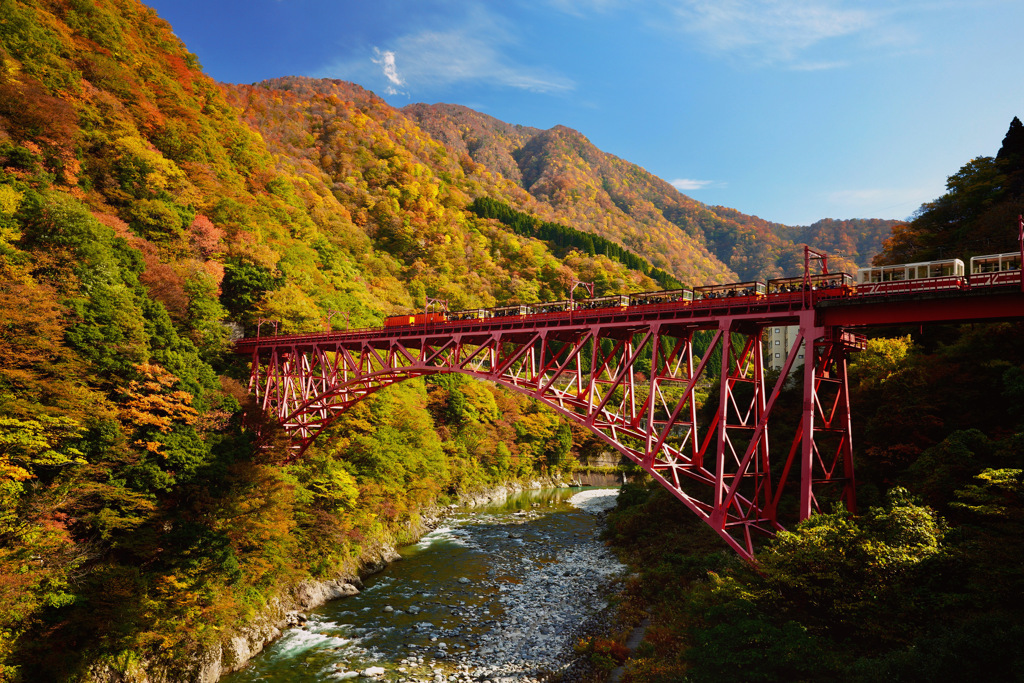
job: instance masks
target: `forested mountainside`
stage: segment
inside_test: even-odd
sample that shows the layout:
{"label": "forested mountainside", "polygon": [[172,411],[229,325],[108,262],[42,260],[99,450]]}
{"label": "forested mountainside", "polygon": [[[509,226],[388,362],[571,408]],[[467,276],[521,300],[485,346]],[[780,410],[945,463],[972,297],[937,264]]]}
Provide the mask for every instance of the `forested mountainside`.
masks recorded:
{"label": "forested mountainside", "polygon": [[[540,213],[544,209],[523,190],[465,157],[459,158],[423,132],[412,121],[369,92],[347,82],[294,78],[272,80],[255,86],[226,86],[229,100],[240,108],[246,121],[259,131],[281,167],[314,179],[332,195],[347,223],[358,228],[367,244],[389,264],[387,273],[408,281],[422,303],[424,294],[447,301],[451,310],[516,301],[533,302],[566,298],[572,278],[600,281],[607,294],[625,292],[637,286],[655,286],[643,275],[606,258],[578,254],[556,261],[547,246],[535,240],[520,240],[494,222],[479,220],[465,212],[473,197],[487,196]],[[721,276],[720,263],[711,272],[699,270],[699,278]],[[413,306],[411,299],[405,301],[406,310]]]}
{"label": "forested mountainside", "polygon": [[420,128],[460,156],[464,154],[491,171],[500,173],[503,177],[523,187],[523,175],[515,155],[516,151],[521,149],[533,138],[544,131],[536,128],[510,124],[460,105],[440,104],[429,105],[418,103],[405,106],[401,111],[417,122]]}
{"label": "forested mountainside", "polygon": [[[757,552],[757,571],[722,552],[713,533],[686,515],[685,508],[659,487],[626,486],[610,523],[610,539],[638,570],[620,614],[651,617],[645,640],[634,654],[625,680],[639,682],[749,680],[772,681],[860,681],[1019,680],[1024,663],[1022,611],[1024,603],[1024,427],[1024,324],[1016,322],[874,331],[866,350],[851,355],[849,382],[859,514],[836,507],[778,535]],[[1024,127],[1015,117],[996,157],[977,157],[949,178],[945,195],[924,205],[915,218],[886,241],[879,262],[900,263],[1018,250],[1018,216],[1024,212]],[[607,639],[593,638],[580,645],[599,662],[623,650]],[[796,409],[803,398],[796,386],[782,393],[779,404]],[[772,442],[773,451],[790,445]]]}
{"label": "forested mountainside", "polygon": [[802,243],[836,254],[835,269],[851,271],[870,262],[897,221],[875,219],[838,221],[827,219],[810,226],[795,227],[772,223],[726,207],[705,205],[680,193],[673,186],[631,163],[599,150],[580,133],[560,125],[546,131],[508,124],[461,106],[415,104],[403,108],[429,135],[527,190],[531,196],[548,204],[555,213],[549,218],[614,240],[688,283],[689,271],[678,271],[678,260],[692,261],[699,256],[693,240],[707,249],[742,280],[763,279],[793,274],[802,268]]}
{"label": "forested mountainside", "polygon": [[846,220],[824,219],[807,226],[790,227],[778,225],[774,228],[782,238],[793,242],[810,244],[836,258],[836,262],[845,265],[849,273],[853,271],[848,264],[852,262],[860,266],[868,266],[882,250],[884,243],[891,235],[895,227],[904,225],[896,221],[877,219],[852,219]]}
{"label": "forested mountainside", "polygon": [[[271,148],[283,158],[291,154],[293,145],[279,146],[287,137],[286,129],[299,125],[311,138],[322,168],[333,179],[335,193],[347,194],[343,202],[359,202],[360,182],[370,191],[392,187],[404,191],[415,177],[397,165],[404,160],[430,176],[429,181],[455,187],[462,197],[487,196],[502,200],[520,210],[612,239],[688,283],[721,282],[736,276],[705,248],[702,241],[665,222],[637,220],[638,212],[623,213],[605,193],[592,186],[589,171],[545,173],[547,157],[561,157],[557,142],[562,134],[583,140],[579,134],[558,128],[532,136],[518,158],[532,194],[499,171],[462,152],[459,145],[441,146],[418,122],[359,87],[336,81],[291,77],[267,81],[251,86],[232,86],[249,122],[263,134]],[[466,131],[459,140],[473,149],[479,158],[496,158],[504,169],[512,158],[511,149],[525,138],[512,127],[491,119],[487,128],[479,127],[479,138]],[[416,258],[416,250],[407,248],[400,235],[382,235],[383,247],[401,259]],[[442,126],[438,135],[443,139],[451,139],[449,127]],[[410,224],[405,227],[411,235],[423,226]],[[363,126],[357,114],[370,118]],[[390,220],[378,218],[378,224],[387,226]],[[294,112],[300,109],[309,113],[297,117]],[[434,116],[426,122],[440,121]],[[539,191],[546,186],[551,193]],[[409,211],[410,204],[399,207]]]}

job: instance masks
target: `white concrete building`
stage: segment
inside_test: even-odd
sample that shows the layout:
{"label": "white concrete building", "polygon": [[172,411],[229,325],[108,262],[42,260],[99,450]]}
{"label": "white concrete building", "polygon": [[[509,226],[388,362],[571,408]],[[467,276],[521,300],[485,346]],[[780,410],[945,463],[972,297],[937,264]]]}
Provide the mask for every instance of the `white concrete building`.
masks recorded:
{"label": "white concrete building", "polygon": [[[767,356],[766,367],[777,370],[782,368],[788,355],[794,344],[797,336],[798,326],[773,326],[766,328],[767,332],[765,348]],[[805,352],[805,348],[801,348],[793,367],[802,365]]]}

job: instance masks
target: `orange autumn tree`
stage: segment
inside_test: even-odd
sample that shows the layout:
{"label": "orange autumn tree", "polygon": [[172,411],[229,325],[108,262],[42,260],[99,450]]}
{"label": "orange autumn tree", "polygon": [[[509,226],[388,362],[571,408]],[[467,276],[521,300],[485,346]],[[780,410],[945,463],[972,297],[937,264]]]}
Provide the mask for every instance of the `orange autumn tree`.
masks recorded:
{"label": "orange autumn tree", "polygon": [[161,366],[150,363],[142,363],[134,366],[142,379],[132,379],[124,389],[125,399],[121,413],[122,421],[127,425],[135,427],[136,433],[141,435],[134,444],[154,453],[161,453],[162,444],[159,440],[146,438],[146,434],[152,434],[153,430],[166,435],[177,421],[191,426],[199,420],[199,413],[191,406],[192,396],[187,392],[173,388],[179,382],[179,378]]}

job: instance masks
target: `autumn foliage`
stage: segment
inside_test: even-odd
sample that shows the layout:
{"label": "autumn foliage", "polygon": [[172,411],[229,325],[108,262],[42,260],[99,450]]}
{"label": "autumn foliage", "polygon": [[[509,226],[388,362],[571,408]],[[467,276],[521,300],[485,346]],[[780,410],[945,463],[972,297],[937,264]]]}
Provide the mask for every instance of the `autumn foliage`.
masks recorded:
{"label": "autumn foliage", "polygon": [[[367,400],[339,419],[302,459],[289,465],[286,440],[246,394],[246,364],[230,352],[236,335],[374,326],[393,313],[422,308],[427,297],[447,300],[452,309],[562,299],[575,279],[610,294],[654,289],[674,278],[689,284],[787,270],[799,237],[758,219],[693,201],[641,169],[597,150],[580,134],[561,126],[545,132],[507,124],[461,108],[417,106],[398,111],[358,85],[294,77],[235,87],[215,83],[155,11],[134,0],[0,0],[0,681],[74,679],[94,665],[128,676],[160,666],[180,679],[183,654],[215,646],[297,580],[358,572],[359,558],[404,539],[423,508],[477,486],[571,470],[578,447],[565,421],[522,396],[450,376],[411,381]],[[474,200],[486,197],[555,229],[532,235],[468,210]],[[858,242],[858,260],[871,250]]]}

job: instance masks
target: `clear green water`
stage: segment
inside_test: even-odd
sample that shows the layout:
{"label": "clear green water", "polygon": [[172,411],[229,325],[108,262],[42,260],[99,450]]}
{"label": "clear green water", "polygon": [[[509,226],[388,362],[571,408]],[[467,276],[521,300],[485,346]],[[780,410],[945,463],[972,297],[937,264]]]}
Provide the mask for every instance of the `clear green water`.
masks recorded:
{"label": "clear green water", "polygon": [[472,652],[479,639],[503,615],[495,584],[519,583],[525,573],[556,560],[561,553],[595,534],[596,518],[564,502],[580,489],[525,491],[502,504],[456,512],[418,543],[399,550],[403,559],[365,581],[365,589],[361,594],[327,604],[310,614],[310,621],[302,628],[290,629],[241,671],[223,678],[224,683],[323,681],[338,680],[339,671],[360,671],[372,665],[388,669],[387,680],[414,678],[425,680],[437,671],[449,671],[461,656]]}

